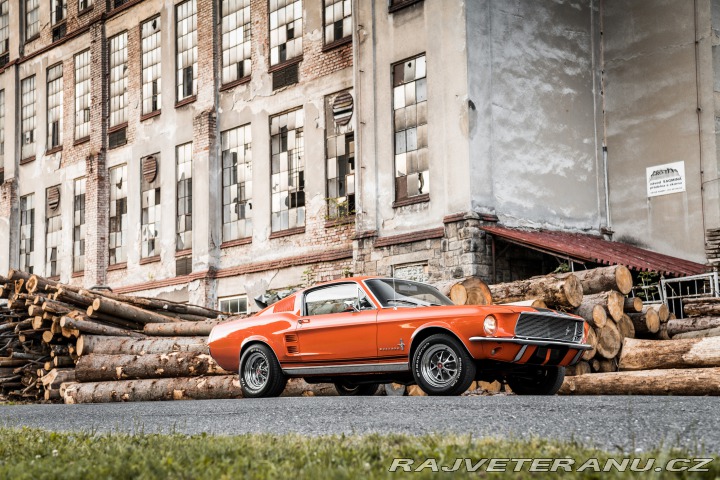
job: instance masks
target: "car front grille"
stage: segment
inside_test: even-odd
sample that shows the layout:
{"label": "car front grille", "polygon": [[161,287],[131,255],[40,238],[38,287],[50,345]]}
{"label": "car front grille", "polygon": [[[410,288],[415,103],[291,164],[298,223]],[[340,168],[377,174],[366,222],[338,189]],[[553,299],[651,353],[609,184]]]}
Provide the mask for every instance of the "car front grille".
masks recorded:
{"label": "car front grille", "polygon": [[531,339],[553,340],[580,343],[583,336],[583,321],[562,314],[542,313],[536,313],[522,312],[518,318],[515,330],[515,336]]}

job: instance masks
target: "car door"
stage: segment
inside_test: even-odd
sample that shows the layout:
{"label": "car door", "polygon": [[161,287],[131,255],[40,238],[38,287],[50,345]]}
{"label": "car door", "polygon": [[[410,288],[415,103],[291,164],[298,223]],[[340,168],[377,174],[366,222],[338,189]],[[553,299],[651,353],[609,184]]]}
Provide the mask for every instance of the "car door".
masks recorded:
{"label": "car door", "polygon": [[376,322],[377,311],[374,305],[367,299],[357,283],[350,282],[321,287],[309,291],[304,294],[302,316],[298,319],[297,334],[299,339],[300,357],[303,362],[316,363],[344,361],[372,360],[377,358]]}

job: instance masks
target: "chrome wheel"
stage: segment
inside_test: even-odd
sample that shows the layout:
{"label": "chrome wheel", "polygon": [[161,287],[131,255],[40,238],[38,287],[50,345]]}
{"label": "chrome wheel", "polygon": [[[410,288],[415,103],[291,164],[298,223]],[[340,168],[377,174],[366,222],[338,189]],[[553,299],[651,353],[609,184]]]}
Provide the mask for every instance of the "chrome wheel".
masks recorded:
{"label": "chrome wheel", "polygon": [[456,353],[446,345],[439,344],[427,349],[423,354],[421,361],[421,370],[423,377],[427,383],[434,387],[439,388],[446,387],[455,383],[459,376],[459,370],[458,359]]}
{"label": "chrome wheel", "polygon": [[269,364],[266,356],[259,352],[254,352],[246,359],[243,370],[243,375],[246,385],[249,390],[256,391],[260,390],[267,384],[269,375]]}

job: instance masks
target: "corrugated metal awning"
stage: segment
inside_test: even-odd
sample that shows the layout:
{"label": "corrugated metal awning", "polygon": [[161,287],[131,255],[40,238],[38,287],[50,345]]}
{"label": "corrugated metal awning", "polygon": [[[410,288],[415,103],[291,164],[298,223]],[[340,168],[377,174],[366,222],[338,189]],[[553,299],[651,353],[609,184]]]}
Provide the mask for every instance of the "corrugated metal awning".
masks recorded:
{"label": "corrugated metal awning", "polygon": [[638,271],[655,271],[667,276],[679,277],[700,274],[706,272],[706,267],[702,264],[655,252],[624,243],[608,241],[598,236],[592,235],[545,230],[523,230],[497,226],[480,227],[486,232],[507,241],[550,254],[554,254],[581,262],[591,262],[600,264],[611,265],[619,264]]}

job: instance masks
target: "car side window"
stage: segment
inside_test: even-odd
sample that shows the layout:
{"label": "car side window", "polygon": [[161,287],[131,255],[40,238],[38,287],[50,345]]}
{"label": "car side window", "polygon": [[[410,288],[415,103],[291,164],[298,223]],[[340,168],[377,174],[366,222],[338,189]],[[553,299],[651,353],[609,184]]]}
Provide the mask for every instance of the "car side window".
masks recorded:
{"label": "car side window", "polygon": [[349,312],[360,310],[374,309],[374,306],[360,289],[358,285],[353,283],[345,284],[333,285],[328,287],[310,291],[305,297],[305,311],[307,316]]}

